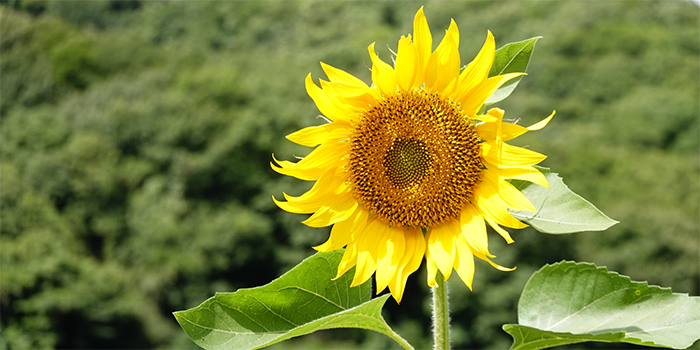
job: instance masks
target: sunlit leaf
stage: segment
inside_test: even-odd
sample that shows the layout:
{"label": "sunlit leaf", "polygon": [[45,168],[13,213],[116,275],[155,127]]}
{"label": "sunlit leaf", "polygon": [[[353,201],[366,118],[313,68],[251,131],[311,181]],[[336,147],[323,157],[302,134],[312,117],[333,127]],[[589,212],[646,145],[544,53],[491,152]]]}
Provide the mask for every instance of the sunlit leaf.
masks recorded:
{"label": "sunlit leaf", "polygon": [[514,338],[512,349],[540,349],[568,344],[591,341],[604,342],[622,342],[656,347],[687,348],[700,338],[700,297],[691,297],[686,294],[672,293],[670,289],[649,285],[645,282],[633,282],[629,278],[588,263],[561,262],[551,265],[547,265],[534,274],[528,282],[521,296],[518,307],[518,325],[506,325],[502,328]]}
{"label": "sunlit leaf", "polygon": [[[510,43],[498,49],[496,52],[493,65],[489,73],[489,77],[510,73],[526,72],[535,44],[540,37],[535,37],[518,42]],[[517,86],[522,77],[518,77],[509,81],[494,92],[486,101],[486,106],[500,101],[508,97]]]}
{"label": "sunlit leaf", "polygon": [[608,217],[585,199],[573,192],[564,184],[562,179],[557,173],[553,173],[547,168],[537,167],[545,176],[549,185],[549,189],[526,181],[514,180],[510,182],[526,196],[537,210],[536,214],[530,211],[509,210],[511,214],[518,219],[527,223],[540,232],[554,234],[560,234],[584,231],[603,231],[618,222]]}
{"label": "sunlit leaf", "polygon": [[233,293],[218,293],[194,309],[173,313],[182,328],[195,343],[206,349],[256,349],[320,330],[338,328],[359,328],[373,330],[388,335],[407,348],[411,347],[386,324],[381,315],[381,309],[390,294],[371,299],[371,281],[356,287],[350,288],[354,269],[334,281],[338,264],[343,255],[342,250],[325,253],[318,253],[307,259],[279,278],[265,286],[248,289],[241,289]]}

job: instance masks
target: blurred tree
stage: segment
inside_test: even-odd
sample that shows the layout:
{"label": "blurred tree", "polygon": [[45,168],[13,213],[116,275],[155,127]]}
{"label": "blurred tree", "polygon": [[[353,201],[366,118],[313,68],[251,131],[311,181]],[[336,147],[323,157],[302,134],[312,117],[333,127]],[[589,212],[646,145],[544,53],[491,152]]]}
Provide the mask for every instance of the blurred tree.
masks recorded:
{"label": "blurred tree", "polygon": [[[217,292],[265,284],[312,253],[311,246],[324,242],[329,230],[302,226],[302,217],[277,210],[269,197],[285,190],[296,196],[312,184],[276,175],[268,166],[271,152],[287,160],[310,151],[284,140],[283,136],[301,127],[323,123],[303,87],[303,78],[310,70],[314,79],[323,78],[319,60],[371,81],[365,47],[376,40],[380,57],[388,61],[400,35],[410,32],[418,2],[160,2],[86,1],[70,2],[16,0],[0,5],[0,161],[0,264],[1,348],[194,348],[170,313],[192,307]],[[460,25],[463,63],[475,55],[490,28],[500,45],[542,34],[528,74],[517,91],[499,106],[507,110],[506,116],[530,124],[558,109],[553,123],[542,131],[526,135],[520,143],[549,155],[547,164],[562,175],[570,187],[622,223],[605,232],[563,236],[542,235],[528,229],[513,233],[516,243],[508,247],[496,238],[491,243],[500,264],[519,267],[514,273],[502,273],[478,262],[473,293],[456,279],[450,281],[453,311],[453,343],[456,348],[506,348],[511,340],[499,327],[516,321],[517,298],[529,275],[544,264],[564,259],[595,262],[632,277],[698,296],[700,209],[699,107],[700,83],[700,10],[688,1],[558,2],[468,2],[426,2],[426,12],[437,41],[452,17]],[[429,347],[429,311],[424,270],[410,278],[403,304],[388,303],[386,318],[417,347]],[[378,334],[356,331],[327,331],[277,346],[325,348],[333,341],[343,347],[388,348],[397,346]]]}

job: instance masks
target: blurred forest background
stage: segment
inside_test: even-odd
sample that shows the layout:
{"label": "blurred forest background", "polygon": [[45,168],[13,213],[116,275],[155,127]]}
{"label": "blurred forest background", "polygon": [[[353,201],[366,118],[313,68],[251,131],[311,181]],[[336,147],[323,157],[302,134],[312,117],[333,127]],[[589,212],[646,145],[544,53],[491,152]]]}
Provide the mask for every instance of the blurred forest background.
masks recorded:
{"label": "blurred forest background", "polygon": [[[564,259],[592,262],[631,277],[698,296],[700,281],[700,9],[690,1],[460,1],[442,2],[172,1],[45,1],[15,0],[0,4],[1,230],[0,348],[195,348],[170,313],[195,306],[216,293],[265,284],[315,252],[310,247],[324,242],[330,229],[312,229],[300,223],[306,217],[277,210],[270,197],[286,191],[296,196],[310,187],[310,183],[275,174],[270,168],[271,152],[286,160],[310,150],[285,140],[283,136],[305,126],[323,123],[303,84],[306,73],[323,78],[319,60],[343,69],[369,82],[371,64],[365,48],[374,40],[381,57],[388,61],[401,35],[411,33],[414,14],[423,3],[436,43],[453,17],[460,28],[463,63],[469,63],[484,42],[488,28],[494,33],[498,46],[540,35],[528,73],[512,96],[497,105],[526,126],[557,110],[557,117],[544,129],[516,141],[550,156],[543,164],[560,173],[569,186],[620,223],[607,231],[554,236],[527,229],[512,233],[516,242],[508,247],[495,233],[490,241],[500,264],[519,268],[511,273],[499,272],[479,260],[472,293],[454,276],[450,281],[454,348],[507,348],[511,341],[500,325],[517,322],[517,298],[530,275],[543,265]],[[418,349],[431,347],[428,292],[423,266],[410,280],[402,305],[388,301],[385,318]],[[319,333],[281,344],[276,348],[398,348],[389,338],[367,331],[336,330]]]}

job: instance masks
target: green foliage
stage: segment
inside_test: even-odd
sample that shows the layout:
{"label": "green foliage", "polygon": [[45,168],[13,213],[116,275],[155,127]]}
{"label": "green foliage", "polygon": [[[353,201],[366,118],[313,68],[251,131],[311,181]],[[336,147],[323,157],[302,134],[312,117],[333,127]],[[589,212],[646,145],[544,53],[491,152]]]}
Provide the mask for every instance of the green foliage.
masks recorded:
{"label": "green foliage", "polygon": [[265,347],[285,340],[325,329],[340,328],[362,328],[383,333],[406,345],[408,344],[386,324],[380,312],[389,294],[371,300],[371,280],[357,287],[350,287],[355,269],[334,280],[338,265],[343,255],[342,250],[327,253],[318,253],[300,263],[282,276],[265,286],[239,290],[234,293],[219,293],[196,308],[174,313],[175,317],[191,339],[204,349],[255,349]]}
{"label": "green foliage", "polygon": [[[329,230],[304,227],[299,216],[278,211],[269,197],[285,190],[297,196],[311,185],[280,176],[268,168],[271,152],[287,160],[310,151],[284,140],[283,136],[305,126],[319,124],[318,112],[304,90],[303,79],[310,70],[314,79],[323,78],[320,60],[370,81],[366,48],[374,40],[381,57],[388,61],[400,35],[410,33],[414,12],[423,4],[437,45],[452,17],[459,26],[463,65],[475,56],[490,28],[499,47],[506,43],[542,35],[519,89],[497,105],[527,126],[556,109],[558,113],[548,127],[513,141],[548,155],[546,164],[564,177],[568,186],[621,223],[604,232],[573,236],[536,234],[531,228],[512,233],[516,243],[507,246],[493,234],[489,246],[500,264],[519,268],[507,274],[477,262],[473,293],[457,278],[451,279],[452,343],[455,348],[506,348],[512,340],[499,327],[516,321],[516,301],[529,276],[543,264],[568,259],[591,261],[642,280],[698,296],[700,283],[699,248],[700,176],[699,140],[700,46],[697,37],[700,15],[695,4],[685,1],[562,2],[469,2],[145,1],[11,1],[0,4],[0,230],[0,348],[195,348],[173,319],[171,311],[191,308],[215,293],[266,284],[312,254],[310,247],[325,241]],[[410,278],[402,303],[386,302],[384,318],[418,348],[430,347],[424,269]],[[375,332],[327,330],[276,345],[306,348],[310,344],[337,344],[341,347],[389,348],[398,346],[389,338]]]}
{"label": "green foliage", "polygon": [[541,349],[555,346],[589,341],[612,342],[623,342],[650,346],[676,348],[687,348],[700,338],[700,298],[682,294],[672,293],[670,289],[651,286],[644,282],[633,282],[628,278],[587,263],[561,262],[545,266],[533,275],[526,285],[518,305],[518,325],[507,325],[503,328],[514,337],[513,349]]}
{"label": "green foliage", "polygon": [[549,189],[526,181],[514,180],[510,182],[526,196],[537,210],[537,212],[510,210],[512,215],[522,221],[527,223],[540,232],[558,234],[588,231],[604,231],[618,222],[608,217],[589,202],[569,189],[558,175],[546,168],[538,167],[548,181]]}
{"label": "green foliage", "polygon": [[[542,37],[537,37],[505,45],[496,51],[493,64],[489,73],[489,77],[505,74],[526,72],[528,67],[533,50],[536,43]],[[516,88],[522,77],[518,77],[507,82],[492,94],[486,101],[487,105],[501,101],[508,97]]]}
{"label": "green foliage", "polygon": [[[585,342],[618,343],[625,342],[634,343],[633,338],[625,339],[625,332],[596,334],[578,334],[546,331],[535,328],[519,325],[504,325],[503,329],[513,336],[514,342],[511,349],[529,349],[533,350],[542,349],[565,345],[574,344]],[[654,343],[646,343],[645,346],[654,346]]]}

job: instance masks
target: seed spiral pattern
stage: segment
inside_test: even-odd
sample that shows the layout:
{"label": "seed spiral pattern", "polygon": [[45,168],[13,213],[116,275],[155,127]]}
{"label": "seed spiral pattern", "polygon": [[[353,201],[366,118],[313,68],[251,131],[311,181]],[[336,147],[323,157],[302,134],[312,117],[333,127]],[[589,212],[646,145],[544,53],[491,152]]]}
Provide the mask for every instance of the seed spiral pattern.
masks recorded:
{"label": "seed spiral pattern", "polygon": [[480,140],[476,134],[474,122],[462,114],[458,104],[442,98],[436,93],[429,94],[424,89],[417,89],[407,92],[401,92],[384,99],[361,115],[350,140],[351,146],[348,168],[349,178],[355,198],[380,219],[386,223],[403,227],[430,227],[458,217],[465,204],[471,200],[474,188],[479,179],[482,166]]}
{"label": "seed spiral pattern", "polygon": [[384,165],[386,169],[386,175],[396,188],[403,189],[420,182],[429,170],[430,166],[430,155],[425,146],[419,141],[411,139],[406,140],[397,137],[387,151],[384,158]]}

